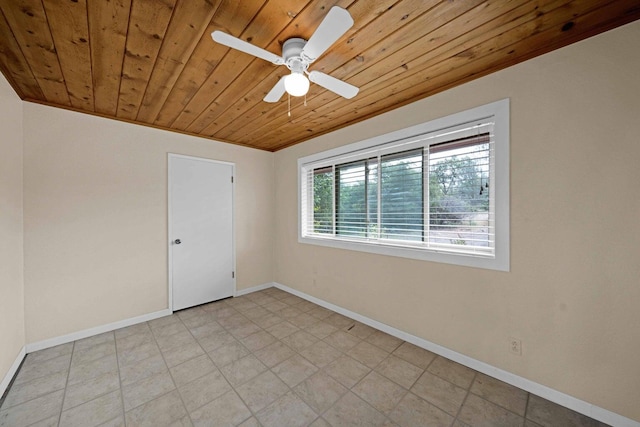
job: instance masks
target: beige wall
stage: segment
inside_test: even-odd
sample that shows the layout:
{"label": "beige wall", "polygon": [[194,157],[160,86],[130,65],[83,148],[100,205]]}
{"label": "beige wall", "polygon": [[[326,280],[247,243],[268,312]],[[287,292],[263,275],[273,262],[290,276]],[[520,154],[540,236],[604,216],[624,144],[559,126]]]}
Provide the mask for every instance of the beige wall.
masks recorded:
{"label": "beige wall", "polygon": [[179,153],[236,163],[236,217],[237,288],[241,289],[273,281],[272,237],[273,225],[273,154],[265,152],[33,104],[25,103],[24,166],[25,286],[27,342],[31,343],[165,309],[168,305],[167,250],[167,153]]}
{"label": "beige wall", "polygon": [[[276,186],[276,281],[627,417],[640,421],[640,247],[640,140],[637,133],[640,114],[640,58],[636,53],[640,42],[640,21],[554,52],[367,121],[284,150],[275,154]],[[299,244],[297,240],[296,160],[300,157],[509,97],[511,101],[511,271],[506,273]],[[506,340],[511,336],[522,339],[523,356],[509,354]]]}
{"label": "beige wall", "polygon": [[[23,236],[22,141],[22,103],[4,77],[0,74],[0,242],[0,381],[3,379],[16,359],[25,342],[24,309],[23,251]],[[4,391],[0,388],[0,394]]]}

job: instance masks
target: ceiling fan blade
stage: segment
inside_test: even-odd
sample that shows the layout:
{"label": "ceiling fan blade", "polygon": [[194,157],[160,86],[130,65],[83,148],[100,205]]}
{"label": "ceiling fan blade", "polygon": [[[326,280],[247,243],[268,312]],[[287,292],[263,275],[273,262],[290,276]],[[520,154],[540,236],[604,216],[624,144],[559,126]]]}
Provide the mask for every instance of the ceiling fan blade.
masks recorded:
{"label": "ceiling fan blade", "polygon": [[273,103],[278,102],[285,93],[285,87],[284,82],[286,76],[283,76],[269,92],[263,99],[263,101]]}
{"label": "ceiling fan blade", "polygon": [[276,65],[280,65],[284,63],[284,59],[281,57],[261,48],[230,35],[221,31],[216,30],[211,33],[211,36],[214,41],[229,47],[257,57],[270,62]]}
{"label": "ceiling fan blade", "polygon": [[338,6],[333,6],[304,47],[301,54],[311,62],[315,61],[319,57],[348,30],[354,23],[353,19],[348,11]]}
{"label": "ceiling fan blade", "polygon": [[309,74],[309,80],[347,99],[350,99],[357,95],[359,88],[343,81],[318,71],[311,71]]}

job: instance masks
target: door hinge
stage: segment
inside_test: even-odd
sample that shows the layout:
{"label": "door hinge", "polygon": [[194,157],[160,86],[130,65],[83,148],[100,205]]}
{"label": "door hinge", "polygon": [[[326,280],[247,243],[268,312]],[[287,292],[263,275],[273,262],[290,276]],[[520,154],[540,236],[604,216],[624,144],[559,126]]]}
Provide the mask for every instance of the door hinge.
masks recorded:
{"label": "door hinge", "polygon": [[232,271],[232,278],[235,278],[235,273],[236,272]]}
{"label": "door hinge", "polygon": [[231,183],[234,183],[234,178],[235,177],[231,176]]}

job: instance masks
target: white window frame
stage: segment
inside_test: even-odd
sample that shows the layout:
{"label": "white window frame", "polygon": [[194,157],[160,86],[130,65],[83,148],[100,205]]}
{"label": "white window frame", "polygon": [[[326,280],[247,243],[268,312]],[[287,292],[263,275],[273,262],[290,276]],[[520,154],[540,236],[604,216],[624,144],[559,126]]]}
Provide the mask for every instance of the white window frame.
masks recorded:
{"label": "white window frame", "polygon": [[[503,271],[509,271],[510,267],[509,231],[510,225],[509,176],[509,147],[510,141],[509,120],[509,98],[498,101],[407,128],[298,159],[298,242],[303,243],[350,250],[472,267]],[[399,141],[407,141],[408,146],[415,137],[442,131],[467,123],[492,117],[494,122],[493,133],[495,161],[493,167],[492,185],[494,190],[495,216],[495,253],[491,256],[481,256],[431,249],[384,244],[368,241],[356,241],[324,236],[311,236],[303,235],[304,211],[309,208],[303,206],[303,182],[306,178],[307,165],[320,163],[325,160],[374,149],[384,151],[385,146],[397,145]]]}

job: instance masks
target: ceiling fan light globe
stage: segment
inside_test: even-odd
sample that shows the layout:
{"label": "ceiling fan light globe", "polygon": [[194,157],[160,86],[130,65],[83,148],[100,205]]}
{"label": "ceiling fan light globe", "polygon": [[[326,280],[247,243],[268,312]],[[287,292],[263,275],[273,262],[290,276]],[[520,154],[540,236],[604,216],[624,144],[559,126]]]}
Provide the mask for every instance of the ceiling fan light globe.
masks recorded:
{"label": "ceiling fan light globe", "polygon": [[295,73],[295,72],[285,77],[284,83],[285,89],[291,96],[295,96],[297,97],[306,95],[308,91],[310,83],[308,79],[301,73]]}

